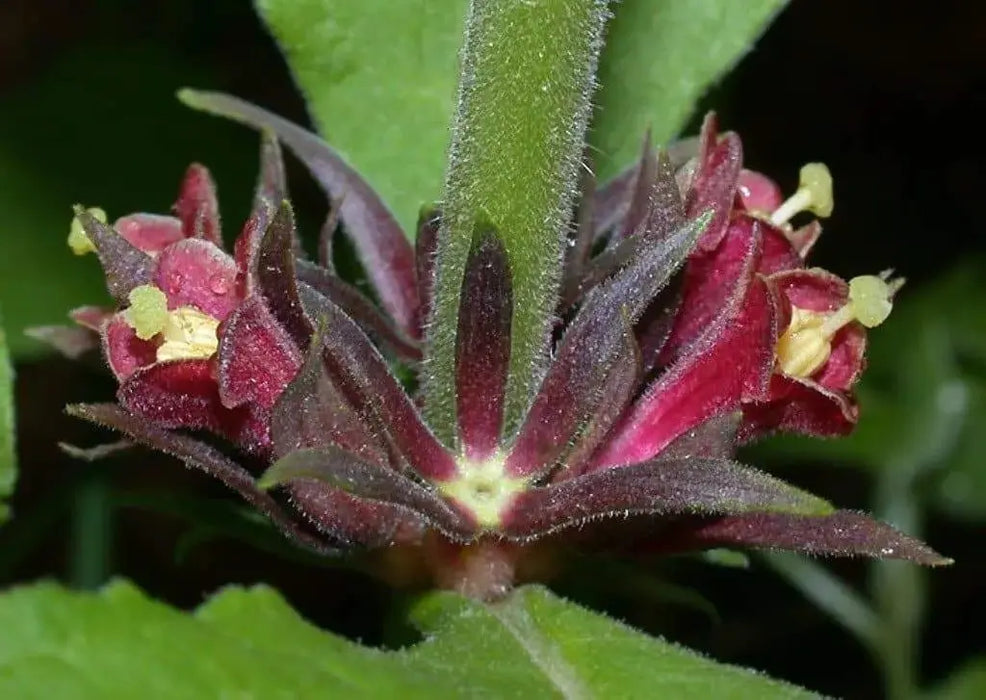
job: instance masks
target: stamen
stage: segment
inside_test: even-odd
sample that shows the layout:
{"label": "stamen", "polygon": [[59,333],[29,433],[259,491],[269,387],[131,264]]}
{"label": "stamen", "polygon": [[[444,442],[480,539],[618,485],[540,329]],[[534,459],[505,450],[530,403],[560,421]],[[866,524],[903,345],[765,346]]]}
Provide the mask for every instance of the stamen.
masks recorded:
{"label": "stamen", "polygon": [[834,203],[832,188],[832,177],[827,167],[821,163],[808,163],[800,169],[799,189],[777,208],[770,217],[770,222],[776,226],[780,226],[787,223],[793,216],[803,211],[809,211],[821,218],[826,218],[832,214]]}
{"label": "stamen", "polygon": [[167,298],[163,291],[152,285],[141,285],[129,293],[130,306],[125,312],[125,320],[134,330],[138,338],[146,341],[160,334],[164,342],[156,350],[156,361],[185,359],[205,359],[211,357],[218,349],[218,320],[192,307],[182,307],[169,311],[167,307]]}
{"label": "stamen", "polygon": [[[80,256],[92,252],[96,252],[96,248],[85,232],[82,223],[78,217],[73,217],[67,242],[73,253]],[[94,207],[87,209],[87,212],[103,224],[107,223],[107,216],[105,211],[99,208]]]}
{"label": "stamen", "polygon": [[857,321],[869,329],[881,324],[891,313],[893,295],[903,285],[903,280],[892,280],[870,275],[853,278],[849,283],[849,301],[838,310],[826,314],[793,307],[790,324],[778,341],[776,352],[779,370],[786,375],[803,378],[811,376],[824,365],[831,353],[831,340],[839,330],[853,321]]}
{"label": "stamen", "polygon": [[167,298],[163,291],[152,285],[141,285],[133,289],[128,296],[130,307],[124,312],[126,321],[134,330],[137,337],[143,340],[148,340],[162,332],[168,323],[169,312],[167,306]]}
{"label": "stamen", "polygon": [[218,320],[192,307],[182,307],[169,313],[169,322],[163,330],[164,343],[157,349],[156,357],[158,361],[185,359],[207,359],[217,352],[219,343],[217,333],[219,324]]}

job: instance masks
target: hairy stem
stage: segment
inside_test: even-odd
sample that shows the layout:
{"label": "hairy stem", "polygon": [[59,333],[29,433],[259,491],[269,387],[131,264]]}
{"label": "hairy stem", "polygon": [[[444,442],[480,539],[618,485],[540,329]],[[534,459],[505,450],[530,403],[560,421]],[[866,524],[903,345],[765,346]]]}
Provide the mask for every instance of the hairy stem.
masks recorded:
{"label": "hairy stem", "polygon": [[442,226],[437,253],[436,294],[428,337],[430,346],[425,388],[426,410],[432,426],[448,445],[455,441],[454,359],[459,297],[465,263],[477,222],[494,229],[502,239],[513,277],[514,301],[509,377],[507,381],[505,431],[515,428],[541,378],[558,287],[567,224],[575,195],[603,26],[608,13],[608,0],[472,0],[467,18],[458,101],[444,195]]}

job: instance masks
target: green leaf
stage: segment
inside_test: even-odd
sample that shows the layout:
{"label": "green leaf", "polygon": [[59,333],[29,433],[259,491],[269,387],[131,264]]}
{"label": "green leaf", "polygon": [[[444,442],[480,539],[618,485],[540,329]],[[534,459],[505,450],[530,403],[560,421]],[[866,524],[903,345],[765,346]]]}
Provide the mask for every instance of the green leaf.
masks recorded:
{"label": "green leaf", "polygon": [[575,195],[601,35],[608,8],[605,0],[472,0],[462,57],[462,75],[442,208],[443,216],[436,261],[434,313],[430,324],[425,406],[432,426],[448,444],[455,440],[454,356],[459,300],[465,265],[475,234],[492,228],[503,242],[509,265],[514,304],[511,328],[511,349],[505,399],[504,433],[511,433],[528,407],[542,374],[560,276],[563,247]]}
{"label": "green leaf", "polygon": [[924,696],[928,700],[979,700],[986,696],[986,657],[978,657],[962,666]]}
{"label": "green leaf", "polygon": [[257,0],[256,6],[284,52],[319,132],[379,191],[407,232],[413,232],[420,206],[439,198],[449,142],[448,128],[454,105],[458,55],[467,3],[463,0],[362,0],[358,2],[333,2],[329,0]]}
{"label": "green leaf", "polygon": [[624,0],[615,7],[614,17],[607,33],[607,44],[602,56],[599,75],[601,90],[596,99],[597,111],[591,134],[597,176],[604,179],[610,177],[636,157],[642,136],[649,126],[656,143],[664,143],[678,134],[706,89],[724,74],[747,52],[772,18],[785,4],[786,0],[638,0]]}
{"label": "green leaf", "polygon": [[720,665],[662,640],[649,638],[625,626],[557,598],[541,588],[521,588],[503,602],[489,606],[450,594],[432,594],[418,605],[413,613],[426,641],[398,652],[385,652],[360,646],[311,626],[269,587],[226,589],[189,616],[150,599],[128,583],[116,583],[95,594],[72,592],[49,583],[13,590],[0,598],[0,697],[118,698],[243,697],[300,698],[467,698],[480,697],[651,698],[814,698],[810,693],[739,668]]}
{"label": "green leaf", "polygon": [[0,316],[0,525],[10,517],[9,508],[4,502],[14,491],[16,472],[14,409],[14,376],[5,334]]}

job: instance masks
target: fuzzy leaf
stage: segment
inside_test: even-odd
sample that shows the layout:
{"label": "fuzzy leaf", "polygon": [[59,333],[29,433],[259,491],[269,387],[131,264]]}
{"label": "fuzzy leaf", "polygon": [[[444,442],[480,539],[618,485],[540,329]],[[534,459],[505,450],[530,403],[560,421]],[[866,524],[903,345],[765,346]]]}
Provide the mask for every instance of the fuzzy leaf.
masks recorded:
{"label": "fuzzy leaf", "polygon": [[515,307],[512,319],[511,353],[505,404],[505,433],[515,431],[537,388],[546,362],[552,316],[556,304],[567,225],[578,188],[578,177],[598,53],[608,5],[604,0],[474,0],[468,17],[457,113],[454,121],[438,248],[434,308],[428,333],[429,359],[424,387],[425,411],[442,439],[450,443],[455,424],[454,376],[457,321],[463,273],[478,223],[491,225],[502,239],[512,274]]}
{"label": "fuzzy leaf", "polygon": [[419,345],[404,334],[365,296],[355,287],[334,274],[330,269],[300,259],[295,261],[294,266],[298,281],[305,283],[339,307],[379,344],[403,359],[414,361],[420,360],[422,355]]}
{"label": "fuzzy leaf", "polygon": [[422,515],[448,536],[457,540],[470,540],[477,530],[469,519],[454,509],[433,490],[386,466],[366,461],[351,453],[336,447],[326,446],[316,449],[305,449],[287,454],[268,468],[257,483],[264,490],[277,486],[309,481],[318,482],[334,490],[340,490],[358,498],[406,508]]}
{"label": "fuzzy leaf", "polygon": [[329,379],[324,367],[322,357],[324,340],[320,332],[313,337],[302,367],[280,395],[273,409],[271,419],[271,435],[275,456],[279,457],[303,448],[313,448],[334,444],[353,452],[375,460],[386,459],[383,450],[360,419],[356,410]]}
{"label": "fuzzy leaf", "polygon": [[404,231],[412,232],[421,203],[435,200],[440,194],[448,145],[448,126],[454,107],[458,55],[467,0],[363,0],[359,2],[331,2],[324,0],[258,0],[256,7],[281,46],[318,129],[365,176],[394,212]]}
{"label": "fuzzy leaf", "polygon": [[356,323],[329,300],[302,283],[299,290],[307,313],[328,329],[323,338],[324,362],[330,379],[341,391],[351,405],[358,408],[362,418],[395,453],[396,462],[405,462],[424,477],[440,479],[449,477],[456,470],[453,459],[422,421],[416,408],[379,353]]}
{"label": "fuzzy leaf", "polygon": [[725,459],[696,458],[671,460],[662,459],[599,471],[528,491],[517,498],[516,504],[505,518],[504,530],[509,535],[519,536],[540,535],[600,518],[641,514],[734,514],[750,512],[822,515],[833,512],[832,506],[823,500],[758,471]]}
{"label": "fuzzy leaf", "polygon": [[306,316],[299,296],[296,278],[294,244],[297,239],[293,210],[285,199],[276,203],[277,209],[260,242],[255,259],[255,269],[251,270],[272,314],[291,337],[298,348],[306,348],[314,328]]}
{"label": "fuzzy leaf", "polygon": [[414,621],[428,641],[394,652],[364,647],[318,629],[299,616],[278,593],[267,587],[226,588],[189,615],[154,601],[127,582],[116,582],[95,593],[74,592],[50,583],[11,590],[0,598],[0,694],[4,697],[69,697],[81,700],[139,696],[151,700],[182,697],[403,698],[410,700],[525,697],[562,698],[673,698],[685,700],[726,697],[736,700],[772,700],[816,697],[807,691],[733,666],[719,664],[666,641],[648,637],[620,623],[567,602],[538,587],[521,588],[501,603],[489,606],[448,593],[430,595],[414,606]]}
{"label": "fuzzy leaf", "polygon": [[676,533],[662,533],[662,542],[656,546],[674,550],[726,546],[791,550],[816,555],[845,556],[868,556],[883,559],[902,559],[928,566],[950,565],[953,561],[932,550],[929,546],[861,513],[849,511],[838,511],[825,515],[804,515],[777,513],[752,513],[727,516],[703,522],[684,523]]}
{"label": "fuzzy leaf", "polygon": [[4,501],[13,494],[16,477],[14,409],[14,376],[1,317],[0,319],[0,525],[9,517],[9,508]]}
{"label": "fuzzy leaf", "polygon": [[715,319],[693,345],[663,374],[646,391],[637,401],[596,460],[596,466],[634,463],[652,458],[674,439],[717,414],[737,410],[741,398],[762,393],[772,372],[774,339],[776,335],[773,307],[766,285],[754,272],[759,249],[759,228],[754,226],[752,235],[737,246],[743,250],[741,268],[735,279],[729,281],[727,301]]}
{"label": "fuzzy leaf", "polygon": [[456,341],[456,394],[459,435],[466,454],[476,459],[484,459],[498,446],[502,424],[504,392],[509,360],[512,310],[513,304],[510,268],[501,242],[493,232],[479,234],[466,267],[460,298],[459,326]]}
{"label": "fuzzy leaf", "polygon": [[784,5],[787,0],[691,0],[684,2],[673,0],[624,0],[615,9],[599,71],[600,93],[596,99],[597,109],[590,133],[590,142],[595,146],[597,174],[607,180],[633,158],[641,136],[649,127],[657,144],[667,143],[682,127],[705,90],[735,64],[749,49],[771,19]]}
{"label": "fuzzy leaf", "polygon": [[108,225],[100,221],[84,208],[76,204],[74,212],[87,236],[94,246],[106,276],[107,289],[113,297],[120,301],[124,301],[131,289],[150,282],[154,263],[150,256],[136,248]]}
{"label": "fuzzy leaf", "polygon": [[[548,469],[579,436],[590,435],[600,439],[607,424],[583,434],[586,422],[597,414],[597,406],[610,390],[622,391],[624,402],[631,398],[640,364],[631,327],[685,259],[704,230],[707,218],[692,221],[666,240],[632,239],[624,242],[639,246],[634,260],[610,281],[593,290],[566,333],[523,425],[508,462],[508,468],[514,475],[530,475]],[[610,413],[610,422],[616,418],[623,405]]]}

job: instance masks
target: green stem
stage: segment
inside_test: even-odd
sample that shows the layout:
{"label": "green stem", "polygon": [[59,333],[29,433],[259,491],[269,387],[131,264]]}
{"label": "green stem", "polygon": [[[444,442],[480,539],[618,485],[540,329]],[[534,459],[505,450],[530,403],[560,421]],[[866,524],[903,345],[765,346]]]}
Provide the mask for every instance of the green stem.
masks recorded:
{"label": "green stem", "polygon": [[[885,693],[888,700],[912,700],[919,696],[919,677],[918,670],[920,635],[924,609],[926,578],[924,569],[908,562],[884,560],[873,562],[871,570],[871,583],[875,605],[882,624],[876,650],[884,681]],[[886,470],[878,485],[874,510],[877,516],[912,536],[920,537],[923,523],[913,490],[913,483],[908,470],[899,470],[895,476],[893,470]]]}
{"label": "green stem", "polygon": [[870,650],[878,649],[882,640],[881,621],[865,599],[848,585],[817,562],[806,559],[801,555],[777,552],[763,554],[763,560],[810,601],[849,631]]}
{"label": "green stem", "polygon": [[87,590],[95,589],[105,583],[111,572],[112,526],[112,509],[107,476],[101,469],[90,467],[91,471],[83,477],[75,492],[75,500],[72,511],[72,526],[71,549],[69,554],[70,580],[76,588]]}
{"label": "green stem", "polygon": [[510,367],[506,392],[506,431],[515,428],[540,380],[550,336],[550,322],[556,302],[566,230],[575,196],[603,26],[608,13],[607,0],[472,0],[467,18],[458,101],[445,188],[442,229],[438,251],[434,310],[429,330],[429,360],[425,387],[426,409],[432,427],[449,445],[455,441],[455,404],[454,359],[459,297],[465,263],[476,224],[491,225],[501,235],[511,268],[515,305],[512,326]]}

